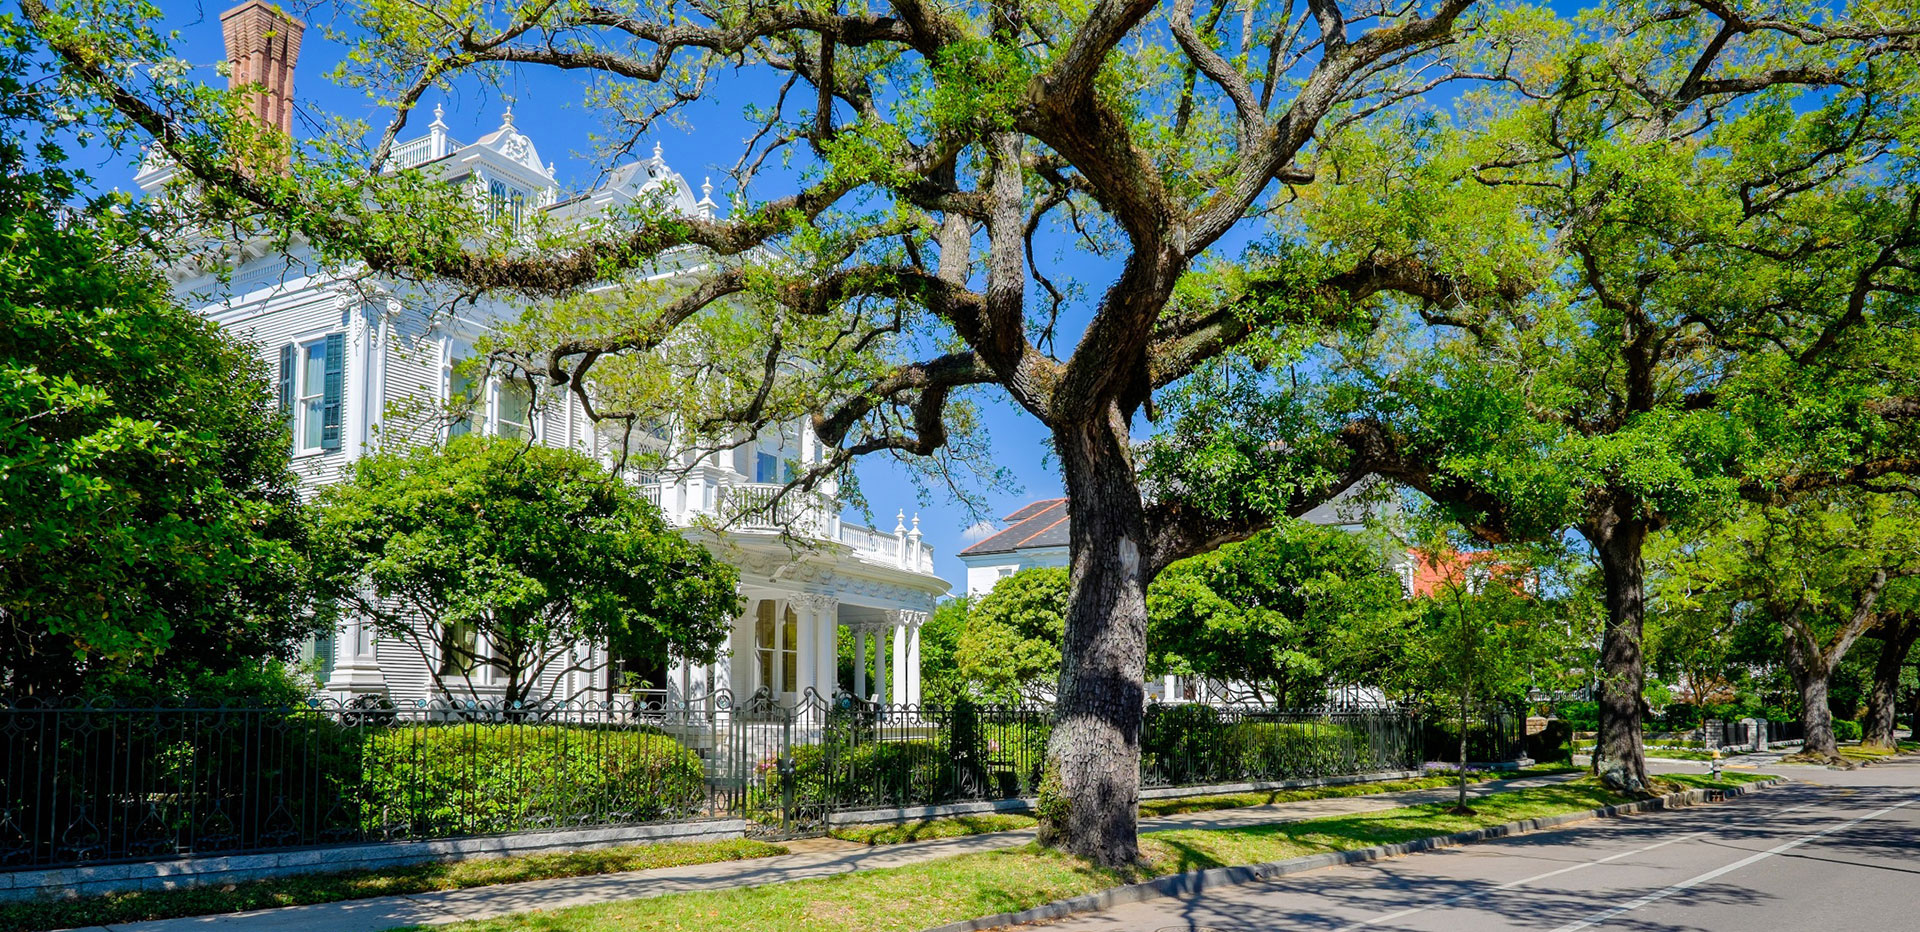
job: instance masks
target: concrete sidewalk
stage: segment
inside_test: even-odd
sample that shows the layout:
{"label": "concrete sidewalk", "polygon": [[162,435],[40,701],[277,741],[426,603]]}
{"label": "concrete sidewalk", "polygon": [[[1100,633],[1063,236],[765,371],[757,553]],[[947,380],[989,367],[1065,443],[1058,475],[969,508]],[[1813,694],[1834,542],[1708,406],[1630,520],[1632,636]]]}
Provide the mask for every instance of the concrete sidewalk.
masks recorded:
{"label": "concrete sidewalk", "polygon": [[[92,932],[374,932],[410,925],[447,923],[524,912],[690,892],[732,889],[907,865],[967,853],[1017,847],[1033,840],[1032,829],[939,840],[870,847],[847,844],[795,843],[795,847],[815,849],[766,858],[573,878],[564,878],[210,916],[119,924],[91,928]],[[1452,800],[1455,789],[1438,789],[1306,801],[1141,820],[1141,830],[1214,829],[1296,821]],[[1469,788],[1472,796],[1573,780],[1578,773],[1482,783]]]}

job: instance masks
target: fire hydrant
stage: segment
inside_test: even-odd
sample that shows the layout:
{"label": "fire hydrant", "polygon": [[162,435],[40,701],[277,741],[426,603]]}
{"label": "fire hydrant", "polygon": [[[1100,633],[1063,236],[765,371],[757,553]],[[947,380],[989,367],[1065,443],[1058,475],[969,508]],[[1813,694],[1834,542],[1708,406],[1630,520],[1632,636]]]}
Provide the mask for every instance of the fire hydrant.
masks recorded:
{"label": "fire hydrant", "polygon": [[1721,775],[1721,755],[1718,748],[1711,750],[1711,755],[1710,762],[1711,776],[1714,782],[1719,782]]}

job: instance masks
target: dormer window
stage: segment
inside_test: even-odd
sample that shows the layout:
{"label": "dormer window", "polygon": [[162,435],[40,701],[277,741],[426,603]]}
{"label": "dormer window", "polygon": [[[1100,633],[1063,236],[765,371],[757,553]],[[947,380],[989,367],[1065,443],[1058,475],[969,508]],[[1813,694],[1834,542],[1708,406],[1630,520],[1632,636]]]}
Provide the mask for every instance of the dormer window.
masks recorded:
{"label": "dormer window", "polygon": [[520,225],[523,219],[527,196],[526,193],[500,180],[490,180],[489,185],[489,217],[497,222],[506,220],[516,227]]}

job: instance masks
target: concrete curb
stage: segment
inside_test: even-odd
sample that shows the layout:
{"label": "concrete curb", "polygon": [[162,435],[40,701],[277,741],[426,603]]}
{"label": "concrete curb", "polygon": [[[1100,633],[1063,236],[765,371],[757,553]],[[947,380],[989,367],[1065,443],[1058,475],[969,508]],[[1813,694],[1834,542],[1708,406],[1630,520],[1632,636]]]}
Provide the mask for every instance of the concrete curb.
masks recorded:
{"label": "concrete curb", "polygon": [[[1587,820],[1704,804],[1714,790],[1691,789],[1647,800],[1541,818],[1531,819],[1404,843],[1333,852],[1259,864],[1192,871],[1058,901],[1025,910],[960,921],[931,928],[923,932],[971,932],[1064,918],[1069,916],[1152,899],[1198,893],[1206,890],[1236,886],[1326,867],[1365,862],[1534,832]],[[1763,780],[1726,789],[1723,798],[1734,798],[1787,780],[1783,777],[1771,776]]]}

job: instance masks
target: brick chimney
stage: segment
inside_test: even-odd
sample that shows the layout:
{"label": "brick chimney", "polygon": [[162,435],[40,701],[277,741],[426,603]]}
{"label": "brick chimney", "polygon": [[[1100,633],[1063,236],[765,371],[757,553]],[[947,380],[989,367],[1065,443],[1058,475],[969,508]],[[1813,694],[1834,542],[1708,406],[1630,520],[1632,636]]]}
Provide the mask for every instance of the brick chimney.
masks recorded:
{"label": "brick chimney", "polygon": [[220,17],[230,68],[230,90],[257,84],[265,92],[252,94],[252,113],[265,125],[274,127],[284,134],[291,135],[293,76],[305,24],[261,0],[250,0],[224,12]]}

